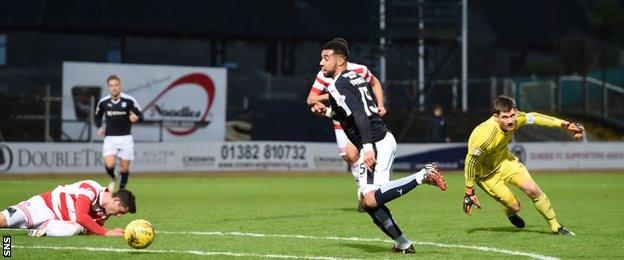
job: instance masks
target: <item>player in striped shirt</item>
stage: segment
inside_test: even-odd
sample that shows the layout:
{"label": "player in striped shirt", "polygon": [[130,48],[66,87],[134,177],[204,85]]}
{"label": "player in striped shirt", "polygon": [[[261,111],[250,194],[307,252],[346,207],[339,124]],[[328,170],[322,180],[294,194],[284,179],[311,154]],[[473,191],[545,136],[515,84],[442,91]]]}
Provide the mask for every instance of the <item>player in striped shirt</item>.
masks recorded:
{"label": "player in striped shirt", "polygon": [[[351,172],[359,189],[360,186],[359,181],[359,153],[357,148],[350,142],[340,124],[337,120],[333,120],[333,125],[335,132],[339,153],[343,160],[349,164],[351,168]],[[384,99],[382,87],[379,81],[369,70],[365,65],[348,62],[347,65],[347,70],[352,71],[364,78],[371,87],[376,100],[378,111],[378,115],[382,117],[387,113],[384,104]],[[327,88],[333,81],[333,79],[325,76],[321,69],[319,70],[307,98],[307,104],[312,107],[317,102],[326,103],[329,99],[327,92]],[[331,41],[335,41],[348,46],[347,42],[342,38],[335,38]],[[362,213],[363,211],[361,207],[359,209]]]}
{"label": "player in striped shirt", "polygon": [[123,229],[119,228],[109,229],[104,228],[104,224],[109,216],[121,216],[128,213],[136,213],[135,197],[129,190],[122,190],[112,193],[105,187],[92,180],[84,180],[70,184],[57,186],[54,190],[37,195],[10,207],[0,212],[0,228],[19,228],[30,229],[33,236],[69,236],[81,234],[94,234],[102,236],[123,236]]}

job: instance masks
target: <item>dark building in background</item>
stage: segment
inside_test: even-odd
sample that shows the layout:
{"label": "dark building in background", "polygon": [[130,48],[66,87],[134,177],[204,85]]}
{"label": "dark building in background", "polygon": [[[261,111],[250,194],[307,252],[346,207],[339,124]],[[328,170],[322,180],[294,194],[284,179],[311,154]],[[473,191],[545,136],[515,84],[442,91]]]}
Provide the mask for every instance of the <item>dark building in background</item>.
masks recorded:
{"label": "dark building in background", "polygon": [[[275,113],[255,113],[260,106],[279,109],[273,102],[302,106],[301,112],[306,110],[304,101],[318,68],[319,47],[327,40],[339,36],[349,40],[353,61],[367,65],[378,75],[378,43],[378,1],[331,1],[327,0],[265,1],[256,2],[236,0],[224,1],[205,1],[193,0],[177,1],[61,0],[57,1],[24,0],[20,1],[0,1],[0,92],[3,98],[1,121],[0,132],[6,140],[41,140],[36,133],[24,135],[23,129],[41,128],[41,121],[17,121],[15,114],[41,114],[43,110],[24,99],[45,96],[45,86],[50,86],[52,97],[61,95],[62,61],[78,61],[228,67],[228,121],[252,122],[259,132],[251,135],[256,139],[313,140],[334,140],[330,124],[318,123],[321,119],[299,115],[299,109],[289,110],[296,116],[281,116]],[[587,13],[591,1],[502,1],[470,1],[469,16],[469,78],[502,77],[556,72],[558,39],[572,31],[591,34]],[[411,112],[416,104],[404,94],[412,86],[394,85],[394,81],[417,79],[417,43],[420,36],[425,37],[426,53],[426,94],[429,106],[438,103],[449,105],[448,97],[444,92],[438,93],[431,81],[459,77],[461,57],[459,38],[460,8],[457,1],[425,1],[425,32],[418,31],[417,1],[389,1],[387,5],[387,36],[389,41],[384,52],[388,63],[386,89],[390,114],[389,122],[394,131],[401,131],[403,119],[396,116]],[[275,120],[289,120],[286,125],[297,125],[303,133],[295,134],[284,128],[284,134],[262,135]],[[404,135],[400,141],[423,141],[426,134],[415,131],[413,135]],[[61,136],[59,118],[52,125],[54,140]],[[60,115],[60,103],[52,103],[52,115]],[[477,90],[474,96],[488,98]],[[470,104],[477,105],[482,99],[474,99]],[[25,108],[11,111],[15,106]]]}

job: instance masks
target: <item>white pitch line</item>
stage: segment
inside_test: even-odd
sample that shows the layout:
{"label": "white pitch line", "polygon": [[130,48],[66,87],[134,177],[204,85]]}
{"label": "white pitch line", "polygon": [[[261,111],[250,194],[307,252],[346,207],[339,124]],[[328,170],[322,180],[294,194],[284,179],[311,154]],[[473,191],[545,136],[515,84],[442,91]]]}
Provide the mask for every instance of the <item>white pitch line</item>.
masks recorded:
{"label": "white pitch line", "polygon": [[[329,236],[323,237],[303,235],[273,234],[247,233],[239,232],[227,232],[213,231],[209,232],[193,231],[158,231],[155,233],[170,234],[207,235],[228,236],[266,237],[291,238],[321,240],[357,241],[364,242],[379,242],[390,243],[394,241],[386,239],[370,238],[348,237],[341,237]],[[544,260],[558,260],[559,258],[551,256],[548,256],[530,252],[526,252],[488,247],[456,244],[447,244],[431,242],[418,241],[414,241],[413,244],[449,248],[457,248],[481,251],[486,252],[492,252],[516,256],[524,256]]]}
{"label": "white pitch line", "polygon": [[138,252],[159,253],[188,254],[200,256],[223,256],[246,257],[276,258],[285,259],[299,259],[322,260],[346,260],[342,258],[317,256],[298,256],[290,255],[268,254],[239,253],[235,252],[218,252],[194,250],[189,250],[185,251],[179,250],[158,250],[144,249],[140,250],[116,248],[96,247],[48,246],[23,246],[13,245],[12,248],[31,249],[63,250],[77,250],[99,252]]}
{"label": "white pitch line", "polygon": [[[233,236],[262,237],[294,238],[300,239],[323,240],[351,241],[368,242],[378,242],[389,243],[393,242],[392,240],[375,238],[343,237],[328,236],[326,237],[303,235],[273,234],[250,233],[238,232],[203,231],[157,231],[156,233],[168,234],[199,235]],[[559,258],[551,256],[548,256],[530,252],[526,252],[481,246],[477,246],[456,244],[447,244],[422,241],[413,241],[414,244],[447,248],[457,248],[487,252],[492,252],[516,256],[522,256],[545,260],[558,260]],[[7,230],[24,230],[22,229],[4,229]]]}

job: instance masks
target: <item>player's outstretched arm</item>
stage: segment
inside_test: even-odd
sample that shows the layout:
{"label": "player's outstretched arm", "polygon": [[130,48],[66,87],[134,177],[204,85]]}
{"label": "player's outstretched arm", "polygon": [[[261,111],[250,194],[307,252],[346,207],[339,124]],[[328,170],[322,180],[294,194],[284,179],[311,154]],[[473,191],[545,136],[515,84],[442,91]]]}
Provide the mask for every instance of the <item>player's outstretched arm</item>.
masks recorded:
{"label": "player's outstretched arm", "polygon": [[110,229],[106,231],[105,236],[123,236],[124,234],[124,230],[121,228],[113,228],[115,229]]}
{"label": "player's outstretched arm", "polygon": [[382,87],[380,82],[377,78],[373,76],[371,81],[370,84],[377,103],[378,112],[379,116],[384,117],[387,111],[384,104],[384,96]]}
{"label": "player's outstretched arm", "polygon": [[76,223],[80,224],[81,226],[85,228],[88,233],[95,234],[102,236],[107,235],[107,230],[96,222],[90,217],[88,213],[91,208],[91,201],[88,197],[84,195],[80,195],[76,201]]}
{"label": "player's outstretched arm", "polygon": [[584,127],[580,124],[566,121],[555,117],[533,112],[528,113],[520,112],[516,120],[519,126],[522,126],[526,124],[534,124],[540,126],[554,128],[561,128],[569,132],[573,135],[573,138],[577,140],[582,138],[584,133]]}
{"label": "player's outstretched arm", "polygon": [[316,93],[312,91],[309,92],[306,102],[309,106],[313,106],[315,102],[324,102],[330,99],[328,94],[324,94]]}
{"label": "player's outstretched arm", "polygon": [[479,126],[474,129],[469,138],[467,155],[466,155],[464,172],[465,178],[465,183],[466,187],[462,205],[465,213],[471,215],[472,211],[472,207],[476,205],[478,209],[482,208],[474,191],[475,177],[477,173],[477,169],[482,160],[484,155],[489,148],[492,139],[490,138],[493,129],[490,129],[486,126]]}

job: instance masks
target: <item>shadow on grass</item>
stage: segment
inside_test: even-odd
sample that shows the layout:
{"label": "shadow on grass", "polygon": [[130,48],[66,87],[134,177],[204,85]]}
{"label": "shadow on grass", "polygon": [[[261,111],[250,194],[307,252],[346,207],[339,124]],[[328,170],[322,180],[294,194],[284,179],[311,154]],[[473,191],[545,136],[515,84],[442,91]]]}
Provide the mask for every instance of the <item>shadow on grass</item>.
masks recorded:
{"label": "shadow on grass", "polygon": [[534,230],[525,228],[521,229],[513,227],[506,226],[504,227],[482,227],[470,229],[466,232],[470,234],[478,232],[498,232],[517,233],[531,233],[552,234],[552,233],[547,231],[541,230]]}
{"label": "shadow on grass", "polygon": [[[363,251],[367,253],[385,253],[399,256],[403,254],[392,253],[391,251],[392,243],[384,244],[374,244],[348,243],[341,243],[341,246],[348,247],[356,249]],[[413,256],[418,255],[423,256],[427,256],[427,258],[435,258],[434,255],[443,256],[449,256],[449,252],[442,250],[428,248],[423,246],[419,246],[415,245],[416,249],[416,253],[411,255]]]}
{"label": "shadow on grass", "polygon": [[350,212],[361,213],[358,210],[358,208],[354,206],[355,207],[351,207],[337,208],[331,210],[334,210],[346,212]]}
{"label": "shadow on grass", "polygon": [[384,245],[378,244],[372,244],[352,243],[341,243],[341,246],[348,247],[360,250],[369,253],[371,253],[390,252],[391,244]]}
{"label": "shadow on grass", "polygon": [[[311,214],[292,214],[290,215],[274,215],[258,217],[232,218],[219,220],[214,222],[217,223],[229,222],[248,221],[261,221],[268,220],[289,219],[304,218],[308,218],[315,215]],[[322,215],[320,214],[315,214],[318,215]]]}

